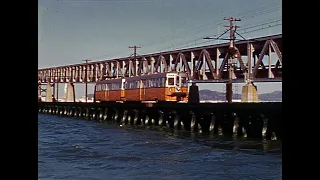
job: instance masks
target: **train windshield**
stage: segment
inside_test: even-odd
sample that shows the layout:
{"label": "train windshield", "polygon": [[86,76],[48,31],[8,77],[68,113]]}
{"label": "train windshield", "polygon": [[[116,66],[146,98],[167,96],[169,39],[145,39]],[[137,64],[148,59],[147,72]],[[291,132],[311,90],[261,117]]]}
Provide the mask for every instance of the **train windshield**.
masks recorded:
{"label": "train windshield", "polygon": [[169,77],[168,80],[168,85],[174,85],[174,78]]}
{"label": "train windshield", "polygon": [[181,76],[177,74],[169,74],[167,78],[167,85],[170,86],[185,87],[187,87],[187,81],[186,77]]}

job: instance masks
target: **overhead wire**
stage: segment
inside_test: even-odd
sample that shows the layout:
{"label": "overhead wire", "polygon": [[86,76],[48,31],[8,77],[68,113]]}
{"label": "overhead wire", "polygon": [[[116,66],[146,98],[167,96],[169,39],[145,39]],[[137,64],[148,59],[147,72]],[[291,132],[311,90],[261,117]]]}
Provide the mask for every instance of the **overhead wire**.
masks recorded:
{"label": "overhead wire", "polygon": [[[220,16],[219,18],[215,18],[214,20],[196,27],[194,27],[180,33],[179,35],[167,36],[162,37],[152,42],[144,44],[139,44],[139,46],[146,47],[150,48],[156,45],[159,45],[165,42],[171,41],[183,38],[187,36],[192,36],[201,32],[205,32],[207,30],[213,29],[213,27],[216,27],[222,25],[222,20],[219,20]],[[242,12],[235,14],[235,15],[243,20],[251,18],[254,18],[268,13],[277,11],[281,9],[281,4],[280,6],[279,1],[274,1],[276,2],[248,11]],[[188,44],[198,45],[208,43],[208,41],[202,42],[196,42],[199,41],[203,41],[203,37],[199,35],[198,34],[199,37],[193,39],[183,43],[177,44],[175,44],[168,48],[157,48],[151,52],[156,52],[173,49],[177,49],[177,47],[188,47],[193,45],[182,46]],[[260,26],[260,24],[255,26],[244,28],[239,29],[238,32],[240,31],[244,31],[245,29],[252,28],[258,26]],[[241,33],[241,34],[245,34],[251,32],[258,31],[256,30],[252,30],[250,31],[246,31]],[[215,35],[220,35],[219,32]],[[147,53],[150,53],[150,49],[149,52]],[[125,55],[124,52],[123,55]]]}

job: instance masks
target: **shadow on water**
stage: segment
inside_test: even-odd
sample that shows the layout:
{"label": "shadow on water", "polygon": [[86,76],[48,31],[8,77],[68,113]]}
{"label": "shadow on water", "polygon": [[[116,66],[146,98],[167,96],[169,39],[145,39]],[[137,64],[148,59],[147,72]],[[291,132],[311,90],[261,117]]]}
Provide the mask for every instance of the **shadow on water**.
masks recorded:
{"label": "shadow on water", "polygon": [[115,125],[121,128],[125,128],[125,129],[138,132],[149,131],[153,131],[162,133],[166,137],[171,137],[189,140],[193,142],[198,143],[204,146],[207,146],[211,148],[230,150],[243,152],[253,154],[269,154],[282,155],[282,140],[266,140],[245,138],[231,137],[226,137],[222,135],[215,135],[211,132],[207,133],[200,133],[183,130],[172,129],[168,127],[163,127],[148,125],[149,126],[139,125],[135,125],[127,124],[125,125],[108,121],[109,122],[97,122],[98,124],[103,126],[107,125]]}
{"label": "shadow on water", "polygon": [[[105,129],[114,128],[120,128],[138,133],[143,133],[147,131],[152,132],[156,132],[160,133],[165,137],[184,139],[212,148],[216,149],[220,149],[236,151],[248,153],[253,154],[269,154],[282,155],[282,140],[268,140],[254,139],[234,137],[226,137],[222,135],[215,135],[211,132],[207,133],[200,133],[183,130],[172,129],[168,127],[164,126],[163,127],[152,125],[137,125],[125,124],[117,123],[112,121],[108,121],[102,122],[93,121],[89,123],[96,123],[100,127]],[[89,121],[79,118],[72,118],[82,121]]]}

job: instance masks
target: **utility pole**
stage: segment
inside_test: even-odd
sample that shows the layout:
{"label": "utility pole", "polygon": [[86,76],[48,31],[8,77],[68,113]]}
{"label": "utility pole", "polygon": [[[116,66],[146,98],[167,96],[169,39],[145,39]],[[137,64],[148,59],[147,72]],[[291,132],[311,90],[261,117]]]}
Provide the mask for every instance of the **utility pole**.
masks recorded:
{"label": "utility pole", "polygon": [[235,21],[241,21],[240,19],[236,19],[236,18],[231,17],[229,18],[224,18],[224,20],[228,20],[230,24],[228,25],[230,26],[224,26],[228,28],[229,28],[230,34],[230,42],[229,49],[230,49],[232,53],[229,52],[230,55],[228,56],[230,57],[229,62],[229,80],[226,85],[226,98],[228,102],[228,103],[232,103],[232,94],[233,96],[232,87],[232,81],[233,71],[234,71],[233,67],[234,61],[233,63],[234,43],[235,38],[234,33],[235,33],[233,29],[234,27],[238,27],[239,26],[234,26],[233,23]]}
{"label": "utility pole", "polygon": [[141,48],[141,47],[134,45],[136,46],[129,46],[129,48],[133,48],[134,50],[134,55],[133,53],[134,57],[134,60],[136,60],[136,50],[137,48]]}
{"label": "utility pole", "polygon": [[87,76],[88,66],[88,62],[92,60],[84,59],[86,60],[82,60],[86,62],[86,66],[85,77],[85,84],[86,82],[85,87],[85,92],[86,104],[87,102],[87,98],[88,100],[87,94],[88,96],[87,90],[87,86],[88,80]]}
{"label": "utility pole", "polygon": [[[134,50],[134,55],[133,53],[134,57],[135,71],[135,76],[137,72],[137,71],[136,67],[137,69],[136,60],[136,55],[137,57],[136,49],[138,48],[142,48],[140,47],[135,45],[133,46],[129,46],[129,48],[133,48]],[[129,71],[129,73],[130,73],[130,72]]]}

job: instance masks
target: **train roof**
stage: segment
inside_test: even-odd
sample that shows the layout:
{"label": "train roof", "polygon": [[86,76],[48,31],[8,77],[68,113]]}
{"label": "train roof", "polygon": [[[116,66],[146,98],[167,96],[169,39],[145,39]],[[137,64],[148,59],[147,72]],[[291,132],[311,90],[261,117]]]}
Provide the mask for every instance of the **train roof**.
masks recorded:
{"label": "train roof", "polygon": [[148,79],[157,78],[166,77],[167,74],[185,74],[187,73],[175,72],[163,72],[165,73],[161,73],[146,75],[136,76],[132,77],[128,77],[127,76],[126,81],[131,81],[144,79]]}
{"label": "train roof", "polygon": [[121,80],[125,78],[118,78],[116,79],[111,79],[107,80],[97,81],[96,84],[100,84],[111,83],[120,83],[123,81]]}
{"label": "train roof", "polygon": [[99,81],[98,80],[97,84],[112,83],[121,83],[123,78],[124,79],[127,81],[132,81],[144,79],[157,78],[164,77],[168,74],[187,74],[183,72],[173,72],[175,71],[171,72],[157,73],[155,74],[145,75],[130,77],[114,79]]}

